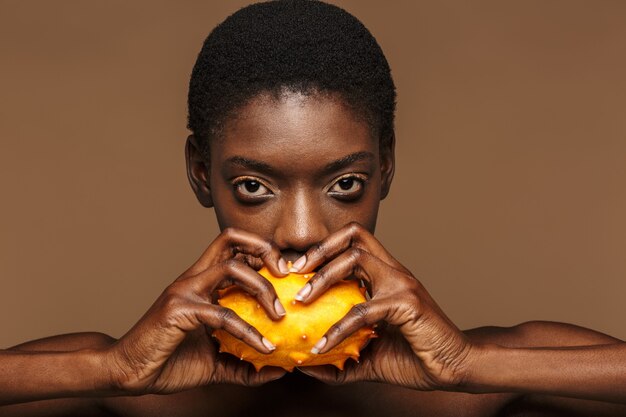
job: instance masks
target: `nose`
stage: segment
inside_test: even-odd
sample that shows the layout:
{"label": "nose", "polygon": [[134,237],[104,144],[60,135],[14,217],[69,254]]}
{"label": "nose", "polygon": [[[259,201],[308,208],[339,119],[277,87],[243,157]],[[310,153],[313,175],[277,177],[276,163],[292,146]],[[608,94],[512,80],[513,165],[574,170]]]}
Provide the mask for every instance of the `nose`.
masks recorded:
{"label": "nose", "polygon": [[310,193],[303,192],[299,192],[290,196],[286,196],[282,202],[281,206],[280,218],[274,233],[274,242],[279,246],[286,260],[294,260],[309,249],[313,245],[324,239],[330,233],[324,218],[323,208],[320,203],[320,199]]}

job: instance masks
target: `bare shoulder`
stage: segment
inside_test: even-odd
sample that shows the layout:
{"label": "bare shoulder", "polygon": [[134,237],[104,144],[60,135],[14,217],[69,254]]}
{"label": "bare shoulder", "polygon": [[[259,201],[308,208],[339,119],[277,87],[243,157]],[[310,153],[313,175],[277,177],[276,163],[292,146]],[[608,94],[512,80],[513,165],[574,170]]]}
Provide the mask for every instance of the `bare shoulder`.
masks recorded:
{"label": "bare shoulder", "polygon": [[529,321],[510,327],[486,326],[463,331],[472,341],[482,343],[492,343],[508,347],[541,347],[578,346],[614,343],[621,343],[621,340],[597,331],[572,324],[547,321]]}

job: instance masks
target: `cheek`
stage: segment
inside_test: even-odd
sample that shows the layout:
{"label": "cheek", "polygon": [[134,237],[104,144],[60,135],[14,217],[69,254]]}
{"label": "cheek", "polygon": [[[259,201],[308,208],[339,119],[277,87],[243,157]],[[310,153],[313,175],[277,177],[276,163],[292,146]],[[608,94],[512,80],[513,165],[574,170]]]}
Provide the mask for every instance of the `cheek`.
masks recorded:
{"label": "cheek", "polygon": [[332,224],[330,225],[329,229],[333,232],[352,222],[357,222],[370,232],[374,233],[377,217],[380,199],[372,196],[361,200],[358,203],[342,205],[329,212],[327,216]]}
{"label": "cheek", "polygon": [[375,174],[369,183],[361,199],[353,203],[347,204],[339,204],[329,216],[334,220],[332,229],[335,231],[351,222],[357,222],[373,234],[375,230],[380,202],[381,184],[380,180]]}
{"label": "cheek", "polygon": [[[281,210],[277,208],[272,210],[265,208],[261,210],[250,210],[249,207],[243,208],[231,207],[233,208],[215,206],[217,219],[221,230],[229,227],[233,227],[248,231],[271,240],[275,235],[276,230],[282,225],[290,223],[294,219],[288,214],[282,214],[290,210]],[[311,215],[327,230],[329,234],[337,231],[349,223],[356,221],[373,234],[375,229],[378,209],[378,203],[362,204],[338,205],[317,209],[311,207]]]}
{"label": "cheek", "polygon": [[274,207],[262,204],[257,206],[241,205],[233,196],[231,190],[220,190],[214,198],[214,208],[218,224],[221,231],[228,227],[232,227],[248,231],[267,238],[272,237],[272,231],[275,227],[276,211]]}
{"label": "cheek", "polygon": [[[292,201],[278,199],[258,205],[243,205],[235,199],[230,189],[220,187],[213,189],[214,205],[218,223],[221,230],[230,227],[242,229],[268,239],[272,239],[278,227],[294,221],[294,213],[296,209]],[[357,222],[374,234],[380,199],[380,187],[378,182],[373,182],[360,200],[350,203],[342,203],[330,197],[312,198],[307,200],[306,206],[310,208],[304,215],[308,222],[315,223],[332,233],[340,229],[348,223]]]}

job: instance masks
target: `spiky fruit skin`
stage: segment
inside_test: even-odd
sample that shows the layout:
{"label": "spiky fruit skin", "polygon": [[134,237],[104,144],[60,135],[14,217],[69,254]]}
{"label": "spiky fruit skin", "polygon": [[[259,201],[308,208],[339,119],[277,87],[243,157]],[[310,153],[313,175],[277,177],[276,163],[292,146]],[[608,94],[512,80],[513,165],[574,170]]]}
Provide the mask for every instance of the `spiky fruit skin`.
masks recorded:
{"label": "spiky fruit skin", "polygon": [[212,333],[220,341],[220,351],[232,354],[253,364],[257,371],[266,366],[277,366],[291,372],[295,367],[331,364],[342,370],[348,357],[358,361],[360,350],[364,347],[369,339],[376,336],[372,327],[361,328],[329,352],[322,354],[312,354],[311,350],[316,342],[355,305],[366,301],[364,288],[360,288],[356,281],[341,281],[330,288],[316,300],[308,305],[295,300],[296,294],[313,275],[292,273],[282,278],[273,277],[264,267],[258,272],[270,281],[286,311],[286,315],[278,321],[272,321],[253,297],[238,287],[232,286],[220,292],[219,304],[233,310],[243,319],[252,325],[271,342],[277,347],[271,354],[262,354],[223,330],[217,329]]}

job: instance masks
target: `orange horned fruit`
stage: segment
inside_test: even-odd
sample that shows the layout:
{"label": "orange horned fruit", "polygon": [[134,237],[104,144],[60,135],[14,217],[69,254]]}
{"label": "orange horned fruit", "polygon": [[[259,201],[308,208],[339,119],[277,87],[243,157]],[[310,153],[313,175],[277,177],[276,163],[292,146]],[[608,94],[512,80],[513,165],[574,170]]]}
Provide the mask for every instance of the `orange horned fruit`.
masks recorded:
{"label": "orange horned fruit", "polygon": [[312,303],[304,304],[295,300],[296,294],[314,274],[289,273],[286,277],[281,278],[273,277],[265,267],[258,272],[270,281],[286,311],[286,315],[278,321],[272,321],[253,297],[238,287],[232,286],[220,291],[219,304],[233,310],[243,319],[252,325],[271,342],[277,347],[271,354],[263,354],[221,329],[217,329],[212,333],[220,341],[220,351],[230,353],[253,364],[257,371],[266,366],[278,366],[292,372],[293,367],[331,364],[342,370],[347,357],[358,361],[359,353],[370,338],[375,337],[374,330],[370,327],[361,328],[328,352],[323,354],[312,354],[311,350],[317,341],[356,304],[365,302],[365,289],[360,287],[356,281],[343,280],[334,285]]}

